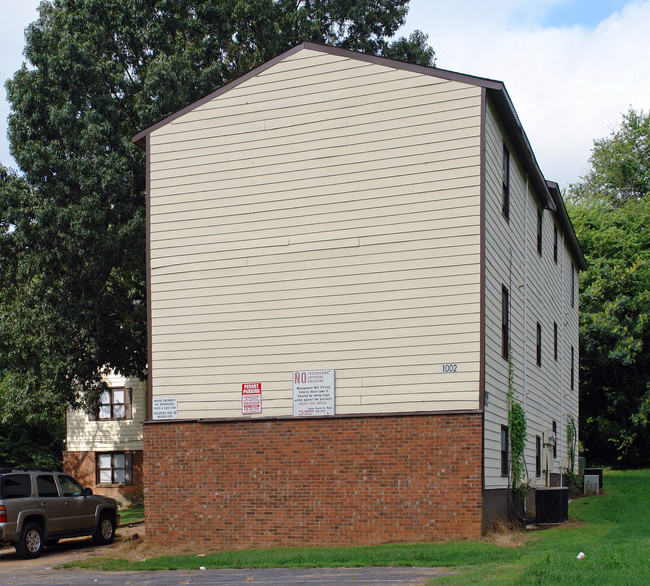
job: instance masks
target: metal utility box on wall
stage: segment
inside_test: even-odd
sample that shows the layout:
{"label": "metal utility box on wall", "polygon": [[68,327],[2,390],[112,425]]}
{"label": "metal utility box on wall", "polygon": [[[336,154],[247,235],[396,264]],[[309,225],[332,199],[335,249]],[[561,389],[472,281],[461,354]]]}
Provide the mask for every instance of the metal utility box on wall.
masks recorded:
{"label": "metal utility box on wall", "polygon": [[540,487],[535,490],[536,523],[562,523],[568,520],[568,487]]}

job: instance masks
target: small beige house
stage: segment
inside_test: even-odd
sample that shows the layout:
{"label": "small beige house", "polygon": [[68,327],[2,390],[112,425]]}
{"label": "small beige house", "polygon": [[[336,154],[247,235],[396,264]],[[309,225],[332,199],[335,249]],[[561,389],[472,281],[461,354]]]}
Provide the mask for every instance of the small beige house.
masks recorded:
{"label": "small beige house", "polygon": [[136,379],[128,378],[112,373],[104,378],[109,388],[102,393],[97,413],[90,415],[82,410],[68,411],[66,419],[66,449],[63,453],[63,467],[65,472],[77,478],[83,486],[92,488],[95,493],[113,497],[125,505],[134,504],[142,500],[143,420],[147,419],[146,382]]}
{"label": "small beige house", "polygon": [[508,513],[508,489],[512,486],[507,409],[510,362],[513,370],[513,393],[525,410],[528,427],[526,459],[530,487],[559,484],[568,466],[567,429],[578,413],[578,271],[586,266],[556,185],[544,179],[503,83],[305,42],[136,135],[134,141],[146,150],[151,419],[144,426],[144,469],[148,535],[159,540],[197,538],[220,547],[362,543],[480,535],[491,519]]}

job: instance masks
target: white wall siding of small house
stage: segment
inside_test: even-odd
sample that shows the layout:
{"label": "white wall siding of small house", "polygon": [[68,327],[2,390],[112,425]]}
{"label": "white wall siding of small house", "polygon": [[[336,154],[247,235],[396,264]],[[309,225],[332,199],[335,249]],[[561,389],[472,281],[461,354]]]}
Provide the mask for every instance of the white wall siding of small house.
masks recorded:
{"label": "white wall siding of small house", "polygon": [[[345,414],[477,409],[480,341],[480,87],[308,50],[303,50],[150,133],[150,205],[153,395],[178,397],[178,418],[241,417],[241,383],[261,382],[263,417],[292,415],[292,371],[329,368],[336,371],[336,414]],[[456,375],[441,372],[445,363],[459,364]]]}
{"label": "white wall siding of small house", "polygon": [[88,414],[82,410],[69,411],[66,420],[66,450],[73,452],[102,451],[142,450],[142,421],[147,418],[146,393],[146,382],[136,379],[126,378],[112,373],[104,379],[111,388],[132,388],[132,418],[127,420],[89,420]]}
{"label": "white wall siding of small house", "polygon": [[[484,445],[485,489],[507,488],[509,480],[501,475],[501,426],[507,424],[508,361],[501,356],[501,307],[502,285],[508,287],[510,298],[510,338],[514,371],[515,398],[525,407],[527,422],[526,464],[529,482],[534,486],[546,484],[545,472],[536,478],[536,436],[540,436],[556,422],[558,439],[557,458],[551,460],[551,473],[560,474],[566,466],[566,424],[571,413],[577,421],[578,304],[570,305],[571,280],[571,256],[559,229],[558,264],[553,261],[555,213],[543,210],[542,255],[537,252],[537,211],[540,205],[510,144],[511,159],[510,174],[510,221],[502,215],[502,160],[504,132],[491,104],[487,109],[486,132],[486,281],[485,291],[486,333],[485,347],[486,365],[485,388],[488,398],[485,410]],[[538,321],[542,327],[542,366],[537,366],[536,337]],[[570,391],[570,345],[575,351],[575,389]],[[558,360],[554,359],[554,323],[558,324]]]}

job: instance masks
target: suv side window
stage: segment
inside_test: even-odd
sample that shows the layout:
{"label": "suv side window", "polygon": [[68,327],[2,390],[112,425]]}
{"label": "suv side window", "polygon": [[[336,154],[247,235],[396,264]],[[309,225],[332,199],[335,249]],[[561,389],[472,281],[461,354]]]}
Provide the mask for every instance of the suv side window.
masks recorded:
{"label": "suv side window", "polygon": [[5,499],[23,498],[31,497],[31,479],[29,474],[9,474],[1,477],[2,479],[0,490],[0,498]]}
{"label": "suv side window", "polygon": [[79,496],[83,496],[83,489],[79,483],[69,476],[59,476],[59,481],[62,491],[64,497]]}
{"label": "suv side window", "polygon": [[39,475],[37,478],[37,488],[39,497],[59,497],[58,492],[55,481],[53,475]]}

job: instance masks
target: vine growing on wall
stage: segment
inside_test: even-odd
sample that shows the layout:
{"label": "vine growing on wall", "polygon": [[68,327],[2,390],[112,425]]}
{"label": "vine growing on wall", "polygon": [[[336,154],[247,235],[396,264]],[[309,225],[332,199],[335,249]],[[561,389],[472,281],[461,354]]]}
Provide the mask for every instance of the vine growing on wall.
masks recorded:
{"label": "vine growing on wall", "polygon": [[509,351],[509,376],[507,397],[509,402],[508,415],[508,420],[511,450],[511,461],[512,483],[513,489],[520,492],[522,497],[526,495],[527,488],[525,481],[526,477],[525,460],[525,447],[527,435],[527,428],[526,417],[524,409],[515,396],[514,373],[514,368],[511,348]]}
{"label": "vine growing on wall", "polygon": [[567,417],[567,440],[568,454],[569,466],[567,470],[574,471],[576,454],[577,452],[577,428],[574,416],[570,414]]}
{"label": "vine growing on wall", "polygon": [[566,432],[567,436],[568,465],[566,474],[570,497],[580,493],[580,489],[578,476],[575,471],[575,461],[578,450],[577,428],[574,416],[570,414],[567,417],[567,427]]}

